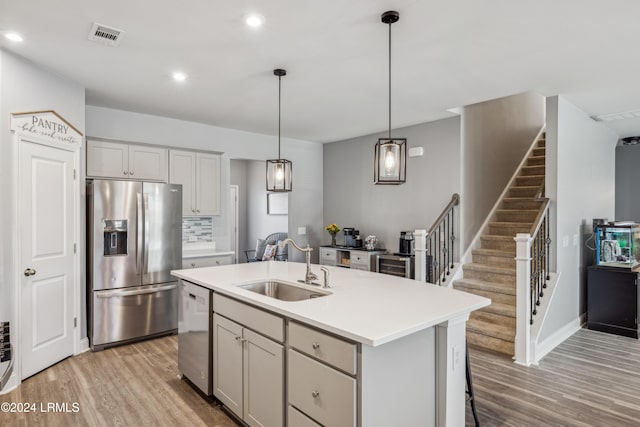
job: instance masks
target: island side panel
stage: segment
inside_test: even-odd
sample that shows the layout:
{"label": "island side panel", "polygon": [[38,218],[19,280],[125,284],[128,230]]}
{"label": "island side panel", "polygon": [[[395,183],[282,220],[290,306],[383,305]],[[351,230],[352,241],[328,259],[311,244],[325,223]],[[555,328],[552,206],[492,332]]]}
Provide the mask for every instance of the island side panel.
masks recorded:
{"label": "island side panel", "polygon": [[440,324],[436,326],[437,362],[436,372],[437,402],[437,426],[442,427],[465,426],[466,382],[466,322],[469,317],[468,313]]}
{"label": "island side panel", "polygon": [[435,328],[431,327],[383,345],[374,347],[362,344],[361,352],[360,426],[373,427],[404,426],[419,426],[430,427],[436,425],[436,337]]}

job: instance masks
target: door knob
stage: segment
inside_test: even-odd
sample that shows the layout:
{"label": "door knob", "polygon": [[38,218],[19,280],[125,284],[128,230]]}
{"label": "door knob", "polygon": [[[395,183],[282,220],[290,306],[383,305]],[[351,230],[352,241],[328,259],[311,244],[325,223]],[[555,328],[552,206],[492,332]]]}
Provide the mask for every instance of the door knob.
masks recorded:
{"label": "door knob", "polygon": [[24,272],[24,275],[28,277],[36,274],[36,270],[30,268],[26,268]]}

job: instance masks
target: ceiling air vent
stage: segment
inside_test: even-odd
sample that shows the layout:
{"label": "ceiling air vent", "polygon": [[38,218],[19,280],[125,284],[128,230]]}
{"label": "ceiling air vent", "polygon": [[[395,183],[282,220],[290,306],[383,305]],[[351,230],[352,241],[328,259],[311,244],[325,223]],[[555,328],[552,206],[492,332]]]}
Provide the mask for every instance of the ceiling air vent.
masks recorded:
{"label": "ceiling air vent", "polygon": [[638,145],[636,144],[640,143],[640,136],[634,136],[630,137],[622,138],[622,144],[625,145]]}
{"label": "ceiling air vent", "polygon": [[97,23],[94,23],[89,34],[88,39],[99,43],[111,46],[115,46],[119,45],[120,41],[124,37],[125,31]]}

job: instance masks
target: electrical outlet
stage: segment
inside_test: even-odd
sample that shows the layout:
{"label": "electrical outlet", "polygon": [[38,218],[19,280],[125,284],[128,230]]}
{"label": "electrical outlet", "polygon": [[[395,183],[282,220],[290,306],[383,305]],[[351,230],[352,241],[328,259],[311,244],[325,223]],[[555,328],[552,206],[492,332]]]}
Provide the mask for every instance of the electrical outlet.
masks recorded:
{"label": "electrical outlet", "polygon": [[579,241],[579,237],[578,234],[574,234],[573,237],[573,245],[576,246],[577,246]]}
{"label": "electrical outlet", "polygon": [[568,247],[569,245],[569,237],[567,236],[563,236],[562,241],[563,248],[564,247]]}
{"label": "electrical outlet", "polygon": [[458,369],[461,364],[461,354],[460,347],[456,346],[452,347],[452,356],[451,354],[452,360],[452,371],[454,372]]}
{"label": "electrical outlet", "polygon": [[306,235],[306,227],[298,227],[298,232],[297,234],[301,236],[304,235]]}

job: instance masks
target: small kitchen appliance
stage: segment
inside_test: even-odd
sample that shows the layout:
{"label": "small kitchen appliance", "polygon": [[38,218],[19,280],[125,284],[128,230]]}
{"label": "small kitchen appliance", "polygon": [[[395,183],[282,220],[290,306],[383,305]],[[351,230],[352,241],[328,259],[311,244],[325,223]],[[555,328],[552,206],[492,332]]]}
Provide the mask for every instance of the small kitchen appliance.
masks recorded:
{"label": "small kitchen appliance", "polygon": [[401,231],[399,241],[399,250],[398,255],[415,255],[415,244],[414,235],[413,231]]}
{"label": "small kitchen appliance", "polygon": [[357,248],[362,246],[363,242],[359,235],[359,231],[354,228],[348,227],[343,228],[345,239],[344,246],[349,247]]}

